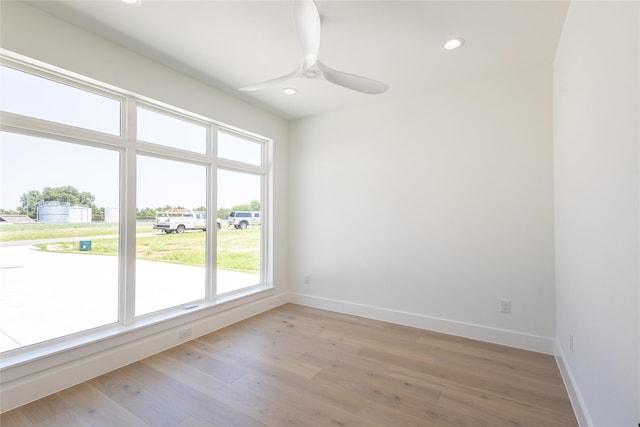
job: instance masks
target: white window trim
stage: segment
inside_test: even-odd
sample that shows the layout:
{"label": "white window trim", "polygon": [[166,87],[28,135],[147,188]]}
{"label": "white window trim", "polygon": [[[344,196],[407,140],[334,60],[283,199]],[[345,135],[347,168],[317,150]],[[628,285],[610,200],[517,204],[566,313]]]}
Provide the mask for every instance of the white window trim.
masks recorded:
{"label": "white window trim", "polygon": [[[29,362],[72,351],[83,353],[81,349],[89,345],[115,339],[117,343],[124,343],[153,333],[157,330],[187,323],[262,298],[274,295],[273,286],[271,227],[272,172],[271,167],[273,141],[261,135],[241,130],[208,118],[65,71],[0,49],[0,64],[119,101],[121,105],[121,131],[119,136],[7,112],[0,113],[0,131],[113,150],[120,152],[120,206],[126,207],[120,210],[119,252],[119,289],[118,322],[89,330],[8,351],[1,354],[0,361],[4,382],[12,380],[19,371],[14,370],[10,378],[5,377],[6,369],[23,366]],[[220,295],[216,294],[216,274],[215,263],[216,245],[215,233],[206,239],[207,266],[205,299],[197,302],[198,307],[186,313],[182,308],[184,304],[142,316],[135,317],[135,287],[126,285],[135,282],[136,190],[136,159],[139,154],[203,165],[207,167],[207,190],[208,229],[215,230],[217,182],[217,169],[227,169],[261,176],[261,284]],[[139,106],[207,127],[207,154],[202,154],[160,145],[136,141],[136,107]],[[235,134],[262,144],[262,165],[258,166],[230,160],[217,158],[217,131]],[[53,359],[33,370],[56,366],[57,362]]]}

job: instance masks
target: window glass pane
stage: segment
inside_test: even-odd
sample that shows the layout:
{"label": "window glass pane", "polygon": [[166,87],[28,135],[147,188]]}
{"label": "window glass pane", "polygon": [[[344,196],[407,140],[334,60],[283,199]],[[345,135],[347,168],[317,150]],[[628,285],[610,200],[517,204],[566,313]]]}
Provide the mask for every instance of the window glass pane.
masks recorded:
{"label": "window glass pane", "polygon": [[238,136],[222,132],[218,132],[218,157],[250,164],[255,165],[261,165],[262,153],[262,148],[263,144],[249,139],[242,138]]}
{"label": "window glass pane", "polygon": [[206,168],[202,166],[150,157],[138,156],[137,167],[137,215],[139,226],[146,231],[142,234],[138,234],[136,241],[136,300],[135,315],[141,315],[199,300],[205,299],[205,271],[206,251],[205,247],[206,211]]}
{"label": "window glass pane", "polygon": [[138,121],[137,130],[138,134],[137,139],[143,141],[199,153],[206,154],[207,138],[207,131],[206,127],[163,114],[158,113],[142,108],[137,108]]}
{"label": "window glass pane", "polygon": [[218,174],[218,209],[217,214],[222,227],[217,236],[217,293],[221,294],[260,284],[261,278],[261,247],[262,225],[259,212],[261,208],[261,177],[256,175],[219,169]]}
{"label": "window glass pane", "polygon": [[59,123],[83,128],[115,135],[120,135],[120,101],[37,76],[3,66],[0,69],[0,108],[5,111]]}
{"label": "window glass pane", "polygon": [[44,341],[116,322],[118,318],[118,251],[119,153],[114,151],[7,133],[0,134],[0,352]]}

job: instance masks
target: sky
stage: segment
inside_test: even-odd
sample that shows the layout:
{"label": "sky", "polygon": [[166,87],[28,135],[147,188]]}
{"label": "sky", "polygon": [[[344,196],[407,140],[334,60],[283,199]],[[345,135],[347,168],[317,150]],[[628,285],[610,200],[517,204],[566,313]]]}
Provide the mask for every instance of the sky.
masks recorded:
{"label": "sky", "polygon": [[88,191],[95,195],[97,206],[117,207],[119,203],[118,195],[119,191],[118,172],[119,156],[118,152],[30,137],[2,132],[0,136],[0,208],[7,209],[15,209],[20,203],[20,196],[30,190],[42,191],[44,187],[57,187],[71,185],[82,191]]}
{"label": "sky", "polygon": [[[0,135],[0,208],[10,210],[19,207],[21,195],[31,190],[41,191],[46,187],[72,186],[81,191],[88,191],[96,197],[95,204],[100,207],[119,207],[119,191],[118,172],[120,160],[119,151],[61,142],[53,140],[3,132]],[[5,67],[0,67],[0,106],[2,110],[117,135],[120,127],[119,101],[37,77]],[[137,163],[137,207],[181,206],[191,209],[206,205],[206,167],[139,155]],[[206,128],[198,124],[176,119],[144,108],[138,108],[138,139],[206,154]],[[218,207],[228,208],[260,199],[260,178],[254,175],[222,170],[218,172]],[[260,144],[228,133],[218,132],[218,156],[260,165]]]}
{"label": "sky", "polygon": [[[57,187],[70,185],[81,191],[88,191],[96,197],[95,204],[100,207],[119,207],[119,183],[118,179],[119,153],[115,151],[2,132],[0,136],[0,209],[16,209],[23,194],[31,190],[41,191],[46,187]],[[191,209],[206,205],[206,170],[204,166],[143,156],[138,156],[137,208],[167,206],[180,206]],[[228,208],[260,199],[260,180],[258,176],[220,170],[218,174],[218,207]]]}

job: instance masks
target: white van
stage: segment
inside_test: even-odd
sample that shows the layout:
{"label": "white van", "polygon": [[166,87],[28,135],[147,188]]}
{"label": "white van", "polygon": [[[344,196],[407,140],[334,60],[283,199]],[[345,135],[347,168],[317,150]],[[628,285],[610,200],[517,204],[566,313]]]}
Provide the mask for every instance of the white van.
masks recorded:
{"label": "white van", "polygon": [[260,226],[261,222],[260,216],[260,212],[254,211],[232,211],[229,215],[228,222],[229,226],[234,226],[235,229],[240,229],[245,230],[248,226],[253,225]]}

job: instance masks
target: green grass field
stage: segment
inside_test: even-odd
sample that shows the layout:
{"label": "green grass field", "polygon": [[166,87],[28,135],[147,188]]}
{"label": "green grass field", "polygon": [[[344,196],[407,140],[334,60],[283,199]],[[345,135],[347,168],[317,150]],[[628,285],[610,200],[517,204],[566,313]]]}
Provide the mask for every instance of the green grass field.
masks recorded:
{"label": "green grass field", "polygon": [[[118,238],[92,239],[90,251],[79,251],[79,240],[88,237],[117,235],[118,229],[117,224],[14,224],[0,226],[0,241],[34,240],[72,238],[77,239],[72,242],[59,241],[51,243],[39,243],[35,245],[44,251],[90,255],[116,256],[118,252]],[[153,229],[153,223],[138,223],[137,233],[154,233],[138,237],[136,241],[136,253],[138,259],[189,265],[204,267],[206,262],[205,247],[205,232],[188,232],[181,234],[165,234]],[[217,233],[217,267],[220,269],[252,273],[258,273],[260,268],[260,229],[250,228],[246,230],[223,230]]]}
{"label": "green grass field", "polygon": [[[23,240],[34,240],[60,238],[114,235],[118,234],[118,223],[76,223],[54,224],[39,224],[7,224],[0,226],[0,242]],[[147,222],[137,222],[137,233],[154,232],[153,227],[153,223]]]}

